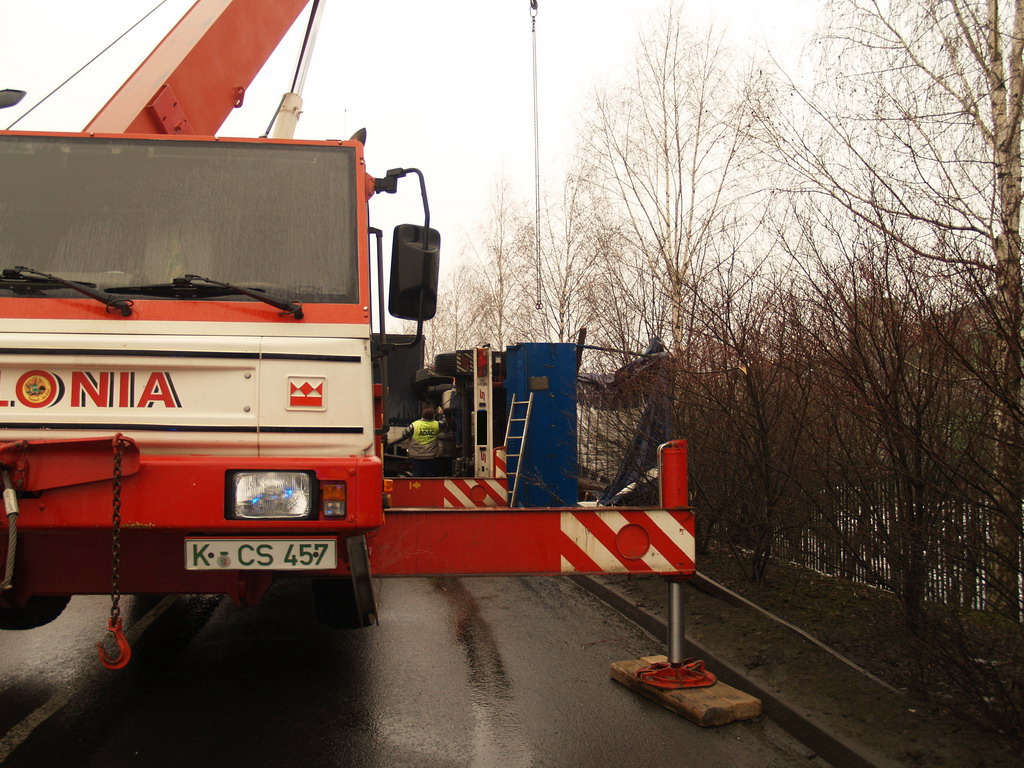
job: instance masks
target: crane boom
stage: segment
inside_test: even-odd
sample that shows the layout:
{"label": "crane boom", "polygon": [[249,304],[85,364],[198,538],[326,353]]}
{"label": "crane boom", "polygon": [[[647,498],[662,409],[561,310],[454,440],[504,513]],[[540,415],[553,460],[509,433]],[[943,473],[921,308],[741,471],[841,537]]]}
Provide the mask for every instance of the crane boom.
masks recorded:
{"label": "crane boom", "polygon": [[157,134],[171,133],[211,135],[216,133],[232,109],[239,105],[246,89],[309,0],[198,0],[83,130],[94,133]]}

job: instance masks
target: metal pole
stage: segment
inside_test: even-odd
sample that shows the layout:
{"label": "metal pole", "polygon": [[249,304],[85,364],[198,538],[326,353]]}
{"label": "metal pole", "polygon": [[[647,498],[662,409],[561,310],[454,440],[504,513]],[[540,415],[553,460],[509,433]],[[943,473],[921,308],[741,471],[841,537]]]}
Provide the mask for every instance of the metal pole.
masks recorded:
{"label": "metal pole", "polygon": [[292,92],[301,96],[303,91],[311,60],[321,20],[323,16],[323,9],[326,4],[326,0],[314,0],[305,38],[301,49],[296,67],[296,73],[293,83]]}
{"label": "metal pole", "polygon": [[302,112],[303,101],[301,96],[311,60],[314,46],[322,17],[322,10],[326,0],[314,0],[306,33],[298,58],[292,90],[283,96],[273,127],[271,137],[277,139],[293,139],[299,118]]}
{"label": "metal pole", "polygon": [[[686,460],[687,450],[685,441],[675,440],[659,446],[658,453],[660,504],[665,507],[685,507],[688,503],[688,493]],[[673,665],[682,665],[684,658],[685,626],[683,584],[684,578],[668,577],[668,662]]]}
{"label": "metal pole", "polygon": [[682,580],[668,580],[668,588],[668,662],[673,665],[679,665],[683,663],[685,656],[684,648],[685,638],[684,596],[683,589],[684,585]]}

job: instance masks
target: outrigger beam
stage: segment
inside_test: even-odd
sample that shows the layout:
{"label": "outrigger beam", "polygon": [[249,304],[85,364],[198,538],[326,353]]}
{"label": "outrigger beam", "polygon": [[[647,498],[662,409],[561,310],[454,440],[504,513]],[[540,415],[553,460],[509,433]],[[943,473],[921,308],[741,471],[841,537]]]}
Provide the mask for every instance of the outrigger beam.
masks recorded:
{"label": "outrigger beam", "polygon": [[[695,572],[694,514],[687,506],[686,443],[680,440],[663,445],[659,455],[662,506],[657,508],[619,507],[525,507],[489,506],[502,497],[491,487],[460,478],[423,480],[414,491],[447,504],[478,504],[482,506],[386,509],[384,526],[367,536],[375,576],[522,574],[603,574],[626,573],[687,577]],[[442,484],[435,494],[430,488]]]}
{"label": "outrigger beam", "polygon": [[387,509],[385,526],[368,536],[373,572],[377,576],[524,574],[593,574],[624,573],[674,575],[694,572],[693,512],[687,509],[619,508],[570,508],[406,509]]}

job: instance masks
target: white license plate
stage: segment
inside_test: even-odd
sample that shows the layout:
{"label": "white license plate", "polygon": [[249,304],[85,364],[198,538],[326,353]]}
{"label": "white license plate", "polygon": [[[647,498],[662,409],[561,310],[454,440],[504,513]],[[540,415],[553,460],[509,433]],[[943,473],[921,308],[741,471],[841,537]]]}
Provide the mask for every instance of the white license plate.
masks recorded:
{"label": "white license plate", "polygon": [[337,566],[337,539],[213,539],[185,539],[185,566],[187,570],[298,570],[333,569]]}

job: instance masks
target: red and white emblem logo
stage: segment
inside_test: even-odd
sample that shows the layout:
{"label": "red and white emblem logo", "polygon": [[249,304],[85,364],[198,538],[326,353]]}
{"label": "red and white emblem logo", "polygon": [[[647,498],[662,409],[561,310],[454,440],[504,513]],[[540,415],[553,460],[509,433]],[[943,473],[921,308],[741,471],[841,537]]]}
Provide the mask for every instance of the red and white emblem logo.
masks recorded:
{"label": "red and white emblem logo", "polygon": [[325,410],[326,406],[325,391],[325,377],[288,377],[289,389],[289,408]]}

